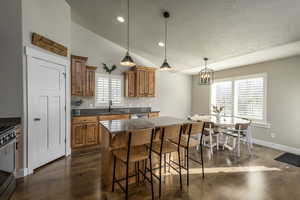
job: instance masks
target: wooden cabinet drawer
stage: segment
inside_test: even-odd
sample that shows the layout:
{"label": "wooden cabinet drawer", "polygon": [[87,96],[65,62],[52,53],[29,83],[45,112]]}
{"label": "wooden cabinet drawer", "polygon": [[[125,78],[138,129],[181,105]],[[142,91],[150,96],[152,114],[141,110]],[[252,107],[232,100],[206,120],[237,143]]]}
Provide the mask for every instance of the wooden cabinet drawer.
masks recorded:
{"label": "wooden cabinet drawer", "polygon": [[97,116],[90,116],[88,117],[73,117],[72,119],[72,123],[76,123],[74,124],[79,123],[97,123],[98,119],[97,121]]}
{"label": "wooden cabinet drawer", "polygon": [[148,114],[148,117],[151,118],[159,117],[159,112],[152,112]]}
{"label": "wooden cabinet drawer", "polygon": [[129,114],[125,114],[121,115],[107,115],[99,116],[99,121],[110,120],[116,120],[129,119]]}

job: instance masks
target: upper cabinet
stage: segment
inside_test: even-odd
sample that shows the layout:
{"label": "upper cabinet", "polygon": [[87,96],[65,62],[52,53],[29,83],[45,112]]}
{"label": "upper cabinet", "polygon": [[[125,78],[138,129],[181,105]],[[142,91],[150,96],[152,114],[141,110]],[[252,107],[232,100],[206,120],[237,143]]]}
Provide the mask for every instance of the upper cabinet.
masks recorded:
{"label": "upper cabinet", "polygon": [[86,68],[86,82],[84,96],[95,96],[95,72],[97,68],[98,67],[88,66]]}
{"label": "upper cabinet", "polygon": [[71,92],[72,96],[94,96],[95,94],[95,73],[96,67],[86,66],[86,65],[88,58],[86,57],[72,55],[71,58]]}
{"label": "upper cabinet", "polygon": [[154,97],[155,95],[155,68],[137,66],[133,68],[129,71],[125,72],[125,96],[128,97]]}

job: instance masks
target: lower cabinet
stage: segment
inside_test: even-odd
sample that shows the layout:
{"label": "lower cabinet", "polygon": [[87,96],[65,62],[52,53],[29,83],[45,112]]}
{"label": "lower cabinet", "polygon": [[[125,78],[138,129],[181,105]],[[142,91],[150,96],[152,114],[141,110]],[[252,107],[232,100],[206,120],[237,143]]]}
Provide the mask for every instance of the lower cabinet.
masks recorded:
{"label": "lower cabinet", "polygon": [[99,141],[98,124],[96,123],[90,123],[86,124],[85,132],[86,130],[85,137],[85,145],[95,145],[99,143]]}
{"label": "lower cabinet", "polygon": [[[100,138],[101,140],[101,128],[99,124],[99,121],[106,120],[116,120],[129,119],[131,115],[127,114],[122,114],[118,115],[103,115],[95,116],[77,117],[73,117],[72,120],[71,146],[72,149],[78,149],[95,145],[100,145],[101,143]],[[155,117],[159,117],[159,112],[150,112],[152,113],[148,113],[148,117],[151,118]]]}
{"label": "lower cabinet", "polygon": [[148,114],[148,118],[152,118],[159,117],[159,112],[152,112]]}
{"label": "lower cabinet", "polygon": [[86,130],[84,124],[72,124],[72,140],[71,138],[72,144],[71,143],[72,147],[72,148],[76,148],[85,146],[85,139],[86,141],[85,136]]}
{"label": "lower cabinet", "polygon": [[71,147],[75,149],[76,148],[84,147],[99,144],[99,134],[98,117],[96,116],[91,116],[87,117],[73,117],[72,122],[72,130]]}
{"label": "lower cabinet", "polygon": [[105,115],[95,116],[77,117],[73,117],[72,119],[72,123],[71,144],[71,148],[74,149],[78,149],[95,145],[100,145],[101,143],[100,138],[101,140],[101,128],[99,124],[99,121],[104,120],[114,120],[129,119],[129,115],[127,114],[123,114],[119,115]]}

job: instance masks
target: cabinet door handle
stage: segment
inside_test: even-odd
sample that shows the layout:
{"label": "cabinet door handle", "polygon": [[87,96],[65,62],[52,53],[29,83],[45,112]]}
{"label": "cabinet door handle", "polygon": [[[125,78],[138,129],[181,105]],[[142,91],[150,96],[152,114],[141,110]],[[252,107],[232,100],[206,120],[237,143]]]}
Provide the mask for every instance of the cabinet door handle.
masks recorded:
{"label": "cabinet door handle", "polygon": [[40,121],[41,121],[41,118],[34,118],[34,120],[35,122]]}

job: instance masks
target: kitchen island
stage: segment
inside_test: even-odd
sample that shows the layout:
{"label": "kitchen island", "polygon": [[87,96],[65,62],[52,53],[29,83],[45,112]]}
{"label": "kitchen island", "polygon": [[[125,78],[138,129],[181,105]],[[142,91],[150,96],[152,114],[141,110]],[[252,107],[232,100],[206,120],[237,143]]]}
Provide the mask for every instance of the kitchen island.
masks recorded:
{"label": "kitchen island", "polygon": [[[126,146],[127,142],[126,131],[131,130],[138,129],[151,128],[155,128],[157,133],[159,131],[159,127],[166,126],[175,125],[179,124],[182,125],[191,122],[184,119],[179,119],[172,117],[156,117],[158,118],[144,119],[117,120],[104,121],[100,121],[101,129],[101,138],[103,150],[102,159],[102,182],[105,187],[109,190],[111,187],[113,171],[113,156],[112,152],[115,150]],[[125,165],[119,161],[117,161],[116,175],[117,179],[125,176]],[[135,166],[131,164],[130,169],[130,174],[134,173]],[[135,183],[135,179],[133,176],[129,181],[129,183]],[[158,161],[156,160],[154,155],[153,166],[157,165]],[[140,165],[141,169],[143,169],[143,165]]]}

